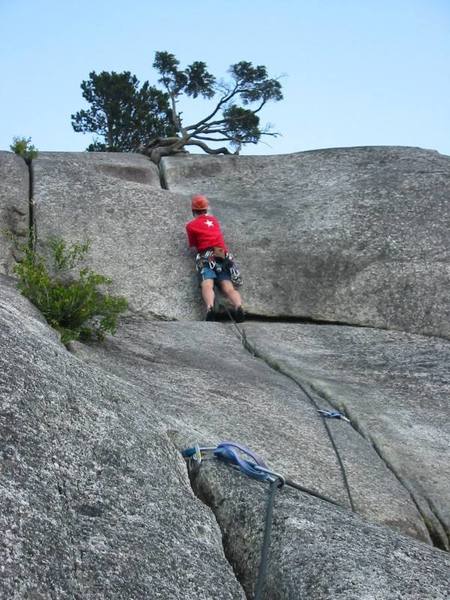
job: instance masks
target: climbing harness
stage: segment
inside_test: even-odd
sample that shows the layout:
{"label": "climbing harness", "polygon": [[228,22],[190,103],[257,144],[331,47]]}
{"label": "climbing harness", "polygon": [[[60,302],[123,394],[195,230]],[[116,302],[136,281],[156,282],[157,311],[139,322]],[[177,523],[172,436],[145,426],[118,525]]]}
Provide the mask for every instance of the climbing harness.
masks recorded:
{"label": "climbing harness", "polygon": [[206,267],[219,273],[224,269],[229,269],[231,280],[235,287],[240,287],[243,283],[243,279],[238,265],[235,261],[233,255],[229,252],[224,252],[222,248],[218,248],[214,247],[197,253],[195,260],[196,268],[199,273]]}
{"label": "climbing harness", "polygon": [[[269,482],[269,487],[266,506],[265,525],[257,579],[255,587],[255,600],[261,600],[267,575],[271,533],[273,517],[273,510],[276,492],[286,485],[309,494],[324,501],[339,506],[336,502],[305,487],[286,479],[281,475],[271,470],[258,455],[248,448],[238,443],[230,441],[223,441],[215,447],[201,447],[197,444],[182,451],[182,455],[188,462],[188,469],[191,474],[197,474],[205,455],[210,454],[215,458],[239,470],[246,475],[261,482]],[[248,457],[244,458],[241,454]]]}
{"label": "climbing harness", "polygon": [[196,254],[195,260],[197,272],[201,272],[202,268],[208,267],[214,270],[216,266],[216,262],[213,250],[206,250]]}

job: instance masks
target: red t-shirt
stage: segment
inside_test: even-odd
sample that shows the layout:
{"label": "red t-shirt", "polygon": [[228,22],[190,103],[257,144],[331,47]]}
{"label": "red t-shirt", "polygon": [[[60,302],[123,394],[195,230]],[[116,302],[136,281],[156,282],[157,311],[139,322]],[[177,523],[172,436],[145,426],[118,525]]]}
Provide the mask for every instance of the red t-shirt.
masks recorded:
{"label": "red t-shirt", "polygon": [[194,246],[200,252],[208,248],[211,248],[215,246],[220,247],[227,251],[227,247],[226,247],[218,220],[213,215],[201,214],[186,224],[186,230],[189,242],[189,246]]}

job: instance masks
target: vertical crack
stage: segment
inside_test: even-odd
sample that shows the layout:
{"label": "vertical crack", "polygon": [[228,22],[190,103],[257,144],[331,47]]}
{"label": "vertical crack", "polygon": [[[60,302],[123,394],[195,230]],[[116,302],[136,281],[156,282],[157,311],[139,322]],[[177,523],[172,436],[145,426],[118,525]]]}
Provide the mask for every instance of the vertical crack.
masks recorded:
{"label": "vertical crack", "polygon": [[[442,531],[443,536],[442,534],[438,539],[436,544],[439,548],[438,543],[443,541],[445,546],[444,550],[450,551],[450,533],[446,524],[441,518],[438,511],[431,500],[427,498],[426,500],[431,513],[432,513],[438,524],[439,529]],[[435,527],[432,532],[430,530],[430,536],[432,537],[433,543],[436,543],[433,536],[435,532],[439,533]]]}
{"label": "vertical crack", "polygon": [[243,596],[249,600],[251,599],[246,592],[242,583],[242,579],[239,575],[233,563],[230,550],[227,546],[225,532],[216,514],[217,509],[217,505],[211,489],[206,489],[202,486],[198,485],[198,476],[200,472],[198,469],[190,468],[192,463],[188,461],[181,455],[180,450],[186,440],[182,437],[178,437],[178,432],[175,430],[166,430],[167,438],[171,443],[184,464],[186,468],[188,480],[194,496],[203,504],[212,515],[219,529],[221,537],[221,544],[225,561],[228,563],[234,575],[234,577],[239,586]]}
{"label": "vertical crack", "polygon": [[242,577],[236,569],[229,546],[226,542],[225,536],[226,534],[221,523],[217,517],[217,507],[211,492],[206,489],[204,485],[198,485],[197,479],[198,473],[190,469],[188,463],[187,465],[188,477],[194,494],[213,514],[221,533],[222,545],[225,558],[229,564],[234,574],[236,579],[240,585],[243,593],[248,600],[249,600],[253,597],[247,594],[243,584]]}
{"label": "vertical crack", "polygon": [[[9,230],[7,234],[11,241],[10,258],[14,261],[12,265],[6,264],[6,273],[12,274],[14,271],[13,265],[23,260],[23,255],[24,247],[27,246],[32,249],[35,249],[35,232],[33,194],[34,196],[34,183],[32,165],[32,160],[16,153],[18,158],[23,160],[27,168],[28,175],[27,188],[24,194],[21,198],[20,206],[11,206],[8,210],[8,228]],[[28,205],[21,207],[23,202],[26,201]]]}
{"label": "vertical crack", "polygon": [[433,546],[445,551],[450,551],[450,541],[444,524],[439,517],[430,500],[424,497],[421,500],[427,504],[428,514],[422,504],[416,496],[407,481],[403,479],[392,464],[383,454],[376,442],[368,434],[360,433],[372,446],[374,450],[386,466],[392,473],[397,480],[408,493],[417,510],[421,517],[430,537]]}
{"label": "vertical crack", "polygon": [[[378,456],[409,496],[417,511],[428,533],[433,546],[445,551],[450,551],[450,540],[445,524],[440,518],[436,509],[428,498],[421,499],[427,504],[428,511],[423,507],[408,483],[396,472],[395,468],[385,457],[380,449],[369,434],[365,433],[358,424],[358,420],[347,408],[338,405],[326,394],[312,384],[308,383],[310,390],[319,396],[335,410],[344,411],[350,419],[352,428],[365,440],[370,444]],[[242,343],[245,349],[254,356],[262,360],[271,368],[285,376],[298,385],[316,407],[316,403],[313,399],[303,383],[286,370],[276,361],[265,356],[250,343],[244,331],[242,337]],[[325,421],[324,422],[342,471],[353,510],[354,509],[349,486],[339,453]]]}
{"label": "vertical crack", "polygon": [[28,242],[30,249],[35,250],[36,246],[37,235],[35,218],[34,203],[34,173],[31,159],[25,159],[28,168],[29,176],[29,237]]}
{"label": "vertical crack", "polygon": [[[344,410],[351,422],[353,429],[364,439],[368,442],[389,471],[390,471],[398,482],[408,494],[417,510],[427,531],[433,546],[445,551],[450,551],[450,540],[445,524],[440,518],[437,511],[428,498],[422,497],[420,502],[411,486],[396,470],[393,464],[387,459],[378,445],[359,423],[359,420],[346,405],[342,407],[336,404],[330,396],[311,384],[311,389],[337,410]],[[426,508],[423,507],[422,503],[426,503]]]}
{"label": "vertical crack", "polygon": [[169,190],[169,188],[167,180],[167,176],[163,160],[160,160],[157,166],[158,168],[159,173],[160,183],[162,189]]}
{"label": "vertical crack", "polygon": [[[249,341],[244,331],[241,337],[243,346],[249,353],[263,361],[270,368],[276,371],[289,379],[299,387],[306,396],[311,404],[318,410],[319,406],[304,384],[288,372],[282,368],[280,364],[275,361],[270,359],[256,349]],[[329,425],[325,419],[321,419],[325,429],[342,475],[343,485],[347,495],[350,509],[356,513],[356,509],[346,471],[341,455],[334,439]]]}

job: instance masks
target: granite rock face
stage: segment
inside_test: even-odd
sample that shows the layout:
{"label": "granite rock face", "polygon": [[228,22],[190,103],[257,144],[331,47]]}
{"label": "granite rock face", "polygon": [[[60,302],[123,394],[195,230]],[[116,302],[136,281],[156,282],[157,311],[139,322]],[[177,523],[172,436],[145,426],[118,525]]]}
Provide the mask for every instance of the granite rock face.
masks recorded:
{"label": "granite rock face", "polygon": [[380,331],[364,328],[286,324],[260,324],[250,323],[245,327],[248,345],[259,355],[295,380],[310,386],[321,400],[329,403],[349,417],[353,426],[372,446],[398,480],[410,494],[421,513],[435,544],[450,551],[450,453],[449,448],[450,430],[449,409],[450,387],[450,341],[397,332]]}
{"label": "granite rock face", "polygon": [[112,292],[127,297],[132,312],[150,318],[200,318],[197,284],[193,272],[192,260],[187,250],[183,224],[188,218],[187,205],[179,195],[160,189],[157,167],[142,155],[107,153],[52,153],[43,152],[33,163],[35,216],[39,241],[43,243],[53,236],[60,236],[69,242],[91,240],[89,262],[93,269],[113,279]]}
{"label": "granite rock face", "polygon": [[[448,414],[450,349],[449,334],[449,221],[450,159],[425,149],[381,147],[326,150],[271,157],[180,157],[161,160],[161,172],[142,155],[92,153],[41,153],[33,163],[33,212],[40,250],[52,235],[70,241],[91,240],[89,267],[114,279],[113,292],[127,297],[131,307],[116,336],[101,344],[71,344],[69,353],[43,319],[2,272],[11,273],[12,245],[0,246],[0,594],[1,598],[219,599],[253,597],[264,524],[267,488],[214,461],[206,461],[190,481],[179,450],[196,443],[210,447],[227,438],[245,444],[261,455],[276,472],[336,502],[339,507],[285,487],[276,496],[265,599],[446,599],[450,569],[447,550],[450,546]],[[203,313],[191,254],[187,251],[184,224],[190,217],[190,194],[206,193],[244,270],[244,304],[253,315],[369,325],[380,329],[318,324],[246,322],[238,329],[231,324],[197,322]],[[0,226],[27,236],[29,173],[24,161],[10,153],[0,153]],[[321,419],[316,408],[343,410],[351,422]]]}
{"label": "granite rock face", "polygon": [[[23,159],[11,152],[0,151],[0,273],[11,274],[14,263],[14,256],[17,252],[17,243],[26,242],[28,234],[29,214],[29,178],[28,167]],[[9,239],[4,230],[8,231],[16,237],[16,241]]]}
{"label": "granite rock face", "polygon": [[[286,488],[276,496],[265,598],[362,598],[445,598],[448,555],[401,533],[429,542],[428,532],[410,496],[363,436],[343,421],[333,422],[333,437],[342,454],[356,508],[366,519],[351,514],[339,467],[321,421],[295,381],[245,350],[231,325],[204,323],[160,323],[129,318],[116,338],[109,338],[105,345],[72,344],[72,354],[67,352],[33,307],[17,293],[9,280],[0,277],[0,362],[1,498],[0,525],[1,532],[2,596],[16,600],[24,597],[59,598],[245,598],[233,572],[251,598],[259,560],[267,489],[224,466],[206,462],[192,484],[203,505],[193,495],[179,450],[195,441],[209,445],[228,437],[245,443],[263,455],[272,468],[339,503],[341,508]],[[235,572],[224,558],[220,533],[210,510],[214,511],[223,535],[223,549]]]}
{"label": "granite rock face", "polygon": [[450,237],[447,232],[450,219],[450,158],[434,151],[401,147],[360,147],[321,150],[274,156],[195,156],[164,158],[162,162],[163,174],[168,189],[181,194],[204,193],[210,197],[213,212],[222,221],[226,237],[241,263],[245,280],[244,296],[247,309],[254,314],[282,317],[299,317],[393,329],[450,337],[450,303],[448,299],[450,284]]}
{"label": "granite rock face", "polygon": [[[449,555],[394,533],[387,528],[371,523],[334,506],[285,486],[275,496],[267,570],[262,596],[266,600],[281,600],[303,598],[310,600],[358,600],[367,599],[388,600],[396,599],[409,600],[447,600],[450,565]],[[259,570],[268,492],[268,484],[249,481],[222,464],[216,462],[204,464],[193,481],[194,488],[207,505],[211,506],[222,529],[227,554],[249,598],[253,597]]]}
{"label": "granite rock face", "polygon": [[45,325],[34,309],[0,276],[0,531],[1,597],[9,600],[85,598],[94,599],[156,598],[179,599],[244,599],[244,594],[223,554],[220,532],[212,515],[193,495],[183,461],[162,427],[152,404],[139,388],[104,372],[87,366],[69,353],[59,342],[56,334]]}
{"label": "granite rock face", "polygon": [[[249,446],[265,458],[272,468],[297,482],[331,498],[346,508],[350,508],[352,502],[357,512],[374,521],[388,525],[401,532],[430,543],[429,532],[408,490],[380,457],[371,441],[350,425],[342,421],[330,421],[332,441],[315,406],[295,381],[245,350],[231,325],[215,323],[151,323],[128,321],[116,336],[100,347],[76,344],[75,351],[79,357],[143,389],[155,404],[154,410],[173,432],[180,448],[198,443],[207,446],[215,445],[225,439],[231,439]],[[291,349],[290,340],[301,338],[302,326],[273,324],[274,331],[280,325],[280,335],[286,342],[274,336],[271,340],[264,325],[252,323],[244,327],[249,343],[256,339],[267,355],[276,354],[277,347]],[[410,420],[416,416],[433,431],[434,419],[415,411],[414,404],[424,390],[418,387],[410,399]],[[310,390],[315,402],[323,409],[333,408],[327,399]],[[431,438],[422,440],[425,452],[430,457],[438,454]],[[419,479],[427,465],[416,465],[417,456],[409,467]],[[333,440],[337,447],[350,488],[349,494],[333,445]],[[447,481],[436,484],[445,498],[450,496]],[[371,341],[382,346],[382,335],[373,329]],[[368,409],[362,404],[355,412],[355,421],[360,411],[362,422]],[[385,432],[386,440],[395,445],[396,439],[390,429]],[[444,468],[435,467],[435,476],[446,477]],[[449,455],[447,448],[441,459],[442,467]],[[321,328],[313,325],[311,335],[316,329],[319,340]],[[408,379],[399,377],[399,385]],[[295,351],[302,356],[301,346]],[[384,418],[382,405],[380,419]],[[397,350],[403,345],[398,341]]]}
{"label": "granite rock face", "polygon": [[35,186],[35,212],[39,238],[43,241],[55,233],[69,240],[92,239],[92,267],[114,278],[116,292],[129,297],[131,311],[149,318],[178,319],[198,319],[201,315],[198,286],[191,256],[187,248],[184,224],[190,218],[189,197],[194,191],[209,194],[213,210],[221,220],[227,241],[240,261],[245,280],[243,295],[248,312],[263,316],[305,318],[394,329],[449,337],[450,305],[445,291],[450,285],[450,243],[446,224],[450,217],[450,159],[435,152],[411,148],[372,147],[313,151],[283,156],[251,157],[186,156],[162,159],[162,180],[169,190],[160,188],[156,166],[140,155],[68,153],[41,153],[33,163]]}

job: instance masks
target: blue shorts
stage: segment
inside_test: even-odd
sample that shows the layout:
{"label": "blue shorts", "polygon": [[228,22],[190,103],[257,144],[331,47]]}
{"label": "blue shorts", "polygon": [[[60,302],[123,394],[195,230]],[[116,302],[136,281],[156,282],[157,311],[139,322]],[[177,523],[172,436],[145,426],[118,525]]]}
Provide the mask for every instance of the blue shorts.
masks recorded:
{"label": "blue shorts", "polygon": [[213,269],[207,266],[202,268],[199,274],[200,276],[200,280],[203,281],[209,279],[215,280],[219,282],[222,281],[231,281],[231,276],[229,270],[219,266],[220,272],[217,268]]}

